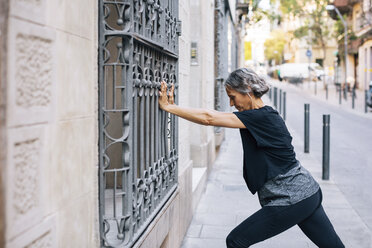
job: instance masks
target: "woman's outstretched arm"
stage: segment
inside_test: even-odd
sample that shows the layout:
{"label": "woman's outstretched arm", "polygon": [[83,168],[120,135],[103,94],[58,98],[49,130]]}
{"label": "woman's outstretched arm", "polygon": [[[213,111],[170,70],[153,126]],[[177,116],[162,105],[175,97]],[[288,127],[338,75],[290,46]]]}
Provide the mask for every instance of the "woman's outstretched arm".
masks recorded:
{"label": "woman's outstretched arm", "polygon": [[165,111],[171,113],[180,117],[198,124],[205,125],[225,127],[232,128],[245,128],[244,124],[239,120],[235,114],[231,113],[221,112],[213,110],[193,108],[187,108],[178,106],[174,104],[173,91],[174,93],[174,84],[169,93],[169,101],[167,94],[167,87],[165,82],[162,82],[159,100],[159,107]]}

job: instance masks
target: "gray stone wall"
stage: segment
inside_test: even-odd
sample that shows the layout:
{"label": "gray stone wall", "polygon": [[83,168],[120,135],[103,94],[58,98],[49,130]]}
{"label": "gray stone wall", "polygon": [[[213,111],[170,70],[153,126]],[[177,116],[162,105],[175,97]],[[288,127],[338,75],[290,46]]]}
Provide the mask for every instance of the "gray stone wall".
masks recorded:
{"label": "gray stone wall", "polygon": [[5,247],[5,197],[4,193],[5,187],[3,178],[5,173],[6,163],[6,130],[5,126],[6,106],[6,64],[7,48],[6,44],[7,32],[8,8],[8,1],[1,1],[0,4],[0,147],[3,147],[0,150],[0,214],[0,247]]}

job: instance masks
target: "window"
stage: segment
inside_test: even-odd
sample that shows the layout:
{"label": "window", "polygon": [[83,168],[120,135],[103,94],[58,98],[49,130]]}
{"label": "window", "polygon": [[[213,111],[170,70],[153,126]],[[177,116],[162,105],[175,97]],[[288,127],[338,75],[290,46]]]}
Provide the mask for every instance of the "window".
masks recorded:
{"label": "window", "polygon": [[141,1],[137,0],[129,1],[109,1],[99,0],[99,7],[99,175],[100,227],[101,247],[131,247],[137,240],[177,187],[178,164],[177,119],[158,108],[158,92],[162,79],[168,84],[175,84],[175,99],[177,103],[178,73],[178,35],[179,31],[178,12],[178,1],[170,0]]}

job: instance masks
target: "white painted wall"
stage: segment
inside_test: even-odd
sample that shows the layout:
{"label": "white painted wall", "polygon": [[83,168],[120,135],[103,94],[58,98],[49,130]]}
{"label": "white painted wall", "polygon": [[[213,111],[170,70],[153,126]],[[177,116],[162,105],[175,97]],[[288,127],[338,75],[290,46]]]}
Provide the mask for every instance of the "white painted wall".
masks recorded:
{"label": "white painted wall", "polygon": [[[191,15],[190,24],[192,28],[192,32],[190,34],[190,41],[198,43],[198,64],[194,65],[190,65],[189,100],[190,107],[199,108],[214,109],[214,0],[208,0],[202,1],[196,0],[192,0],[190,5],[191,9]],[[207,167],[212,164],[215,155],[214,144],[214,128],[194,124],[190,124],[191,136],[190,140],[191,146],[191,157],[195,167]]]}
{"label": "white painted wall", "polygon": [[372,81],[372,40],[368,41],[367,41],[360,46],[359,49],[359,66],[358,70],[359,72],[358,77],[359,85],[361,89],[368,89],[369,87],[369,82]]}

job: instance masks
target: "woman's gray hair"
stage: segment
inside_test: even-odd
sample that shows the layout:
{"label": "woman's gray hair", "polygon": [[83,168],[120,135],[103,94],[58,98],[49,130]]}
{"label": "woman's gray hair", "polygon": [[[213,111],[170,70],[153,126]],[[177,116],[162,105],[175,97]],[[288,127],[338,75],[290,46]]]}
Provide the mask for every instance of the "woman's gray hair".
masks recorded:
{"label": "woman's gray hair", "polygon": [[247,93],[253,92],[254,96],[259,98],[267,92],[268,92],[269,88],[269,87],[265,80],[261,77],[256,74],[253,70],[246,68],[239,68],[231,73],[224,83],[225,87],[227,87],[243,94],[249,94]]}

